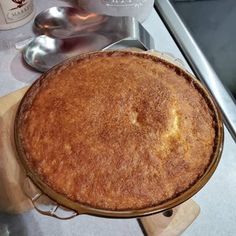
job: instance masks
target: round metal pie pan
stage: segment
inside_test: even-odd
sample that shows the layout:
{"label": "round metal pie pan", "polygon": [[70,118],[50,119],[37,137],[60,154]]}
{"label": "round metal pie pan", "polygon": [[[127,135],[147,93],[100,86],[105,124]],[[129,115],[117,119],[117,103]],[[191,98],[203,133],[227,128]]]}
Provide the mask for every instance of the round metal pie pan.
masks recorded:
{"label": "round metal pie pan", "polygon": [[[26,98],[26,96],[29,90],[27,91],[20,104],[15,118],[14,132],[15,142],[16,147],[19,159],[23,166],[25,170],[27,175],[32,181],[42,192],[55,201],[60,205],[70,209],[74,210],[80,214],[87,214],[105,217],[120,218],[125,218],[140,217],[162,212],[172,208],[184,202],[190,198],[200,190],[208,181],[214,172],[219,162],[222,153],[224,136],[222,118],[218,107],[214,99],[207,89],[191,74],[180,65],[177,64],[172,60],[170,58],[162,57],[162,55],[150,55],[153,57],[157,57],[162,60],[173,65],[184,74],[187,74],[188,78],[190,78],[192,83],[204,97],[209,106],[215,114],[216,132],[215,144],[213,150],[211,161],[206,170],[204,174],[188,189],[178,196],[161,204],[155,206],[142,209],[132,210],[124,210],[120,211],[116,210],[107,210],[96,208],[70,200],[63,195],[56,192],[41,180],[37,174],[28,166],[25,160],[25,154],[19,138],[18,131],[19,123],[19,113],[21,105]],[[52,72],[56,70],[66,62],[63,62],[49,70],[47,74]],[[84,57],[88,54],[84,54],[68,60],[71,60],[77,59],[82,56]]]}

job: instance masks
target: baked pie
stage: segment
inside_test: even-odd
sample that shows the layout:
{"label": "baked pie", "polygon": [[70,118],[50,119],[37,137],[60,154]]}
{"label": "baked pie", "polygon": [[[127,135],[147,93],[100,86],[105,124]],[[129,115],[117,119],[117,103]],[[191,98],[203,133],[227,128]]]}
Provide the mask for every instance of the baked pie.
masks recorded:
{"label": "baked pie", "polygon": [[211,104],[200,86],[194,81],[190,75],[172,64],[157,57],[142,53],[114,51],[92,53],[72,59],[52,69],[35,82],[29,90],[21,103],[16,124],[16,128],[19,144],[24,153],[24,160],[35,175],[54,191],[75,202],[99,209],[118,210],[141,209],[158,205],[175,198],[185,192],[202,177],[212,160],[217,136],[216,114]]}

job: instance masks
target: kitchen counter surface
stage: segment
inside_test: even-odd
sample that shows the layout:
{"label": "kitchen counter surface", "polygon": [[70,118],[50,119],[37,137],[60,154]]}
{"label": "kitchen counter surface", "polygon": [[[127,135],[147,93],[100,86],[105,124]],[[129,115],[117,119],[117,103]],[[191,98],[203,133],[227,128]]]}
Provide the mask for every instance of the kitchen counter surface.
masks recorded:
{"label": "kitchen counter surface", "polygon": [[[236,224],[234,223],[236,218],[236,206],[235,202],[236,196],[236,161],[235,157],[236,149],[236,145],[226,129],[225,136],[225,144],[222,159],[214,175],[208,183],[194,198],[201,208],[201,214],[190,227],[185,231],[184,235],[234,235],[236,231]],[[70,220],[64,221],[57,220],[53,218],[42,216],[34,210],[22,214],[12,215],[4,213],[0,213],[0,235],[9,235],[7,232],[14,236],[19,235],[24,236],[35,235],[33,236],[70,235],[111,235],[115,236],[124,235],[144,235],[135,219],[120,220],[106,219],[90,216],[83,215]],[[0,97],[30,84],[41,74],[32,70],[23,63],[20,50],[16,50],[16,45],[20,46],[20,42],[33,36],[32,28],[32,22],[20,28],[9,31],[0,31],[0,56],[2,59],[0,62]],[[184,61],[184,58],[154,9],[149,17],[143,24],[155,40],[155,46],[157,50],[170,53]],[[54,5],[69,5],[64,1],[55,1],[36,1],[36,7],[38,12]],[[186,67],[189,68],[186,63]]]}

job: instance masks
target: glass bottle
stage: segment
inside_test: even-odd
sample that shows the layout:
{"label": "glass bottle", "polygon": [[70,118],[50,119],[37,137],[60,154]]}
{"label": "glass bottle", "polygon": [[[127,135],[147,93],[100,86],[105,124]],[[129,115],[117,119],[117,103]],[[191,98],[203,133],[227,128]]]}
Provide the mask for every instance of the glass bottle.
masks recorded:
{"label": "glass bottle", "polygon": [[147,18],[150,13],[150,12],[153,7],[154,0],[95,0],[97,1],[91,0],[78,0],[79,6],[82,8],[87,11],[94,12],[101,14],[103,14],[115,16],[130,16],[135,17],[138,21],[142,22]]}

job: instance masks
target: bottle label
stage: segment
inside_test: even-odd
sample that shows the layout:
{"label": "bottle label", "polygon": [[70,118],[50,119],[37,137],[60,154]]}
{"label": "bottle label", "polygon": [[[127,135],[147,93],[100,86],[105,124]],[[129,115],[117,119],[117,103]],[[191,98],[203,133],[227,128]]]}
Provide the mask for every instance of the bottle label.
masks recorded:
{"label": "bottle label", "polygon": [[5,0],[1,2],[1,6],[4,17],[7,24],[19,21],[25,18],[30,15],[33,11],[33,1],[31,0]]}
{"label": "bottle label", "polygon": [[148,1],[149,0],[103,0],[103,2],[106,6],[117,7],[142,7],[144,3]]}

